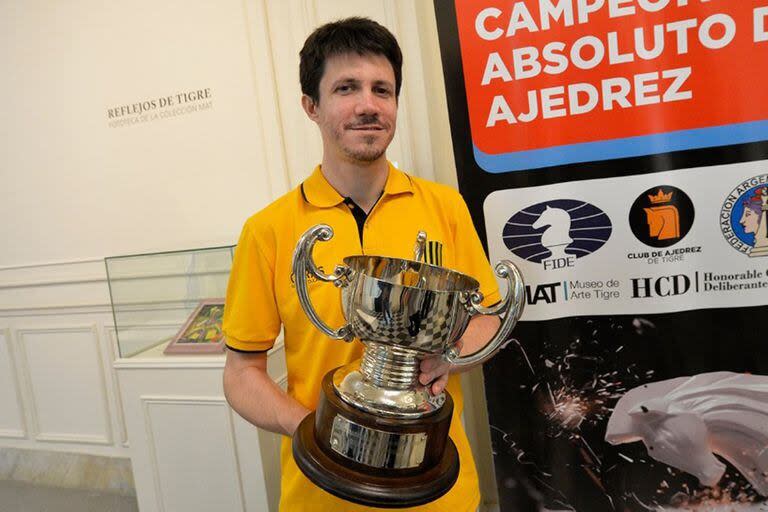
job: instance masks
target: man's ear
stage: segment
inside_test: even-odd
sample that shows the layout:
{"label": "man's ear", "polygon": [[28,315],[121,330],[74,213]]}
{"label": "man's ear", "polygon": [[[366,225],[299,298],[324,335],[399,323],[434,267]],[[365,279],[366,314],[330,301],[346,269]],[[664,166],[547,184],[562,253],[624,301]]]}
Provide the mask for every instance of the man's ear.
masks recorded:
{"label": "man's ear", "polygon": [[318,116],[317,109],[317,105],[313,99],[309,95],[304,94],[301,99],[301,103],[304,110],[309,118],[317,123]]}

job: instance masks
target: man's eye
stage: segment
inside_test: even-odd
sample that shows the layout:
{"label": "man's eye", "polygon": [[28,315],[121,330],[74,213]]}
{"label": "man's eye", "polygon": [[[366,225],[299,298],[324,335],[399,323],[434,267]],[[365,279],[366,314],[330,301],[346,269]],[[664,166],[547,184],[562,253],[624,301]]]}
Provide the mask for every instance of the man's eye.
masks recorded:
{"label": "man's eye", "polygon": [[344,93],[349,92],[352,90],[352,86],[348,84],[344,84],[346,85],[341,85],[337,87],[336,91]]}

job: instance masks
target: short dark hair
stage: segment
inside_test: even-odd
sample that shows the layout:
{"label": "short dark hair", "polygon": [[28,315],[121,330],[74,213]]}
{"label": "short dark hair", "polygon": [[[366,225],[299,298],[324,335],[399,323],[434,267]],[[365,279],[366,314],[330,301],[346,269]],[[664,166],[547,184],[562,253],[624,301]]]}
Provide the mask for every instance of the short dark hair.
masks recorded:
{"label": "short dark hair", "polygon": [[349,53],[382,55],[390,62],[394,71],[395,79],[395,93],[398,98],[402,82],[402,53],[395,37],[388,29],[371,19],[362,17],[349,17],[320,26],[307,38],[300,52],[300,80],[302,93],[310,97],[315,102],[319,102],[319,84],[325,70],[325,62],[328,57]]}

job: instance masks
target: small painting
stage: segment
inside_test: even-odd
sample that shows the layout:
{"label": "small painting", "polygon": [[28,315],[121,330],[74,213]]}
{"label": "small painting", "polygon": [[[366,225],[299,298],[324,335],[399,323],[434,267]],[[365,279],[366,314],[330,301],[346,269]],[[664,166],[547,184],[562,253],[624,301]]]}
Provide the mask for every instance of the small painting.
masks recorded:
{"label": "small painting", "polygon": [[201,302],[192,313],[187,321],[163,352],[167,354],[219,353],[224,351],[224,337],[222,329],[222,322],[224,306],[224,299],[206,299]]}

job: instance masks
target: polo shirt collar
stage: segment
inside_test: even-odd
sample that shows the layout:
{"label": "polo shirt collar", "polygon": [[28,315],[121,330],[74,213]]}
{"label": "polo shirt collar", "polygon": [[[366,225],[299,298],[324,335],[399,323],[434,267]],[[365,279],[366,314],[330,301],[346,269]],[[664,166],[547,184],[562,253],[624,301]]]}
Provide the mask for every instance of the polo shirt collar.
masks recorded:
{"label": "polo shirt collar", "polygon": [[[328,182],[321,171],[321,167],[319,164],[310,176],[303,182],[301,187],[303,195],[308,202],[313,205],[322,208],[333,207],[343,202],[345,198],[338,193]],[[406,193],[413,193],[413,188],[411,180],[408,175],[397,169],[388,161],[389,171],[382,196],[394,195]]]}

